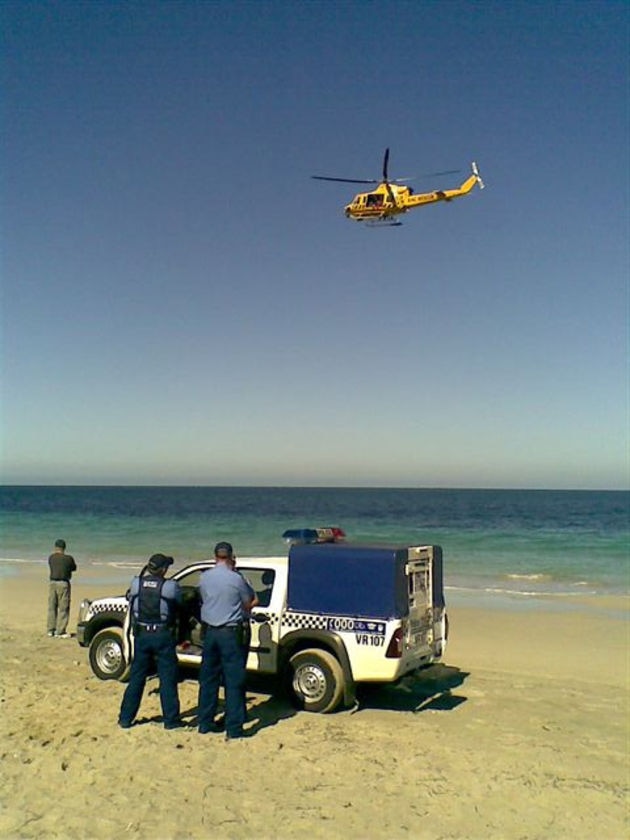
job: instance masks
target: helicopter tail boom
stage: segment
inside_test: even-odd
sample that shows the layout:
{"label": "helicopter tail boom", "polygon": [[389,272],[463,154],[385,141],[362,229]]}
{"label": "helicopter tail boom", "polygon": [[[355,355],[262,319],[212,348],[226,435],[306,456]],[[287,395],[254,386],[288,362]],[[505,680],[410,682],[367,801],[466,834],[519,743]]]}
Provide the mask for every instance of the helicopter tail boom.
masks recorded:
{"label": "helicopter tail boom", "polygon": [[480,189],[484,189],[485,186],[479,174],[477,163],[473,161],[471,165],[472,172],[468,179],[457,189],[446,191],[446,193],[452,193],[454,194],[448,197],[456,197],[460,195],[464,195],[468,193],[473,189],[475,185],[478,185]]}
{"label": "helicopter tail boom", "polygon": [[468,194],[477,184],[481,189],[485,188],[483,182],[479,174],[477,164],[473,162],[471,175],[457,188],[446,190],[437,190],[430,193],[418,194],[412,194],[405,197],[404,202],[405,208],[416,207],[441,201],[450,201],[454,199]]}

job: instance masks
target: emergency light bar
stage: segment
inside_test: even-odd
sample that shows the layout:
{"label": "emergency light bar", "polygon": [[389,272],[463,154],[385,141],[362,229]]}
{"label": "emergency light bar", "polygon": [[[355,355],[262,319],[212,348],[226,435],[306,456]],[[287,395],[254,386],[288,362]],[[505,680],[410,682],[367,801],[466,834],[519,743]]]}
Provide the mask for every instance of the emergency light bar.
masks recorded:
{"label": "emergency light bar", "polygon": [[330,527],[326,528],[315,528],[293,529],[286,530],[281,537],[290,545],[305,544],[328,543],[342,542],[345,538],[345,533],[341,528],[335,527]]}

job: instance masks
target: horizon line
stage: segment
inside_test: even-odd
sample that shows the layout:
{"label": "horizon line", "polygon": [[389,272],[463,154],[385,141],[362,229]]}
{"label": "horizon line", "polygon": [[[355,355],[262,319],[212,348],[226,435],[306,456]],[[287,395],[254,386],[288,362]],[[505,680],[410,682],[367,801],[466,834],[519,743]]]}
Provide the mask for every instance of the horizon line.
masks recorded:
{"label": "horizon line", "polygon": [[574,492],[630,492],[630,487],[605,488],[599,487],[554,487],[498,486],[414,485],[404,485],[368,484],[364,485],[328,484],[227,484],[221,483],[215,484],[193,483],[186,484],[176,483],[117,483],[113,482],[79,483],[0,482],[0,488],[20,487],[83,488],[161,488],[184,489],[269,489],[314,490],[410,490],[443,491],[485,491]]}

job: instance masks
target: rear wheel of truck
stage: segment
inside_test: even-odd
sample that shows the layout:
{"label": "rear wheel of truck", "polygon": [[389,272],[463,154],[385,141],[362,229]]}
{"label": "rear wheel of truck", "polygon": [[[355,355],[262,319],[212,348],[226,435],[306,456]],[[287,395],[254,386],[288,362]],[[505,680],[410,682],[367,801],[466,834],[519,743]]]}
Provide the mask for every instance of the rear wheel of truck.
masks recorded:
{"label": "rear wheel of truck", "polygon": [[89,650],[89,662],[94,673],[100,680],[116,680],[123,681],[128,675],[128,666],[125,660],[123,649],[122,629],[117,627],[109,627],[98,632],[92,640]]}
{"label": "rear wheel of truck", "polygon": [[330,652],[320,649],[307,649],[294,654],[289,661],[290,687],[300,707],[307,711],[323,713],[332,712],[339,704],[343,695],[344,687],[344,676],[342,668],[339,662]]}

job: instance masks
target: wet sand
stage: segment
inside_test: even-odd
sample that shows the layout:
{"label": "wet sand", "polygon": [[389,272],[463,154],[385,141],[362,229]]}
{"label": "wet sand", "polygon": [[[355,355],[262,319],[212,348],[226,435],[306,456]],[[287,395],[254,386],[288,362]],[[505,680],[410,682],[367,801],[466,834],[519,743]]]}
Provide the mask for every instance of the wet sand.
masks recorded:
{"label": "wet sand", "polygon": [[[628,836],[629,716],[628,602],[623,599],[581,599],[559,611],[541,600],[539,608],[516,612],[450,606],[451,637],[444,663],[397,686],[360,691],[360,709],[325,716],[298,712],[285,700],[269,693],[270,684],[251,684],[248,696],[250,738],[226,744],[220,735],[199,736],[193,728],[169,732],[162,729],[156,680],[148,683],[138,725],[124,732],[115,726],[123,685],[96,680],[76,640],[48,639],[45,634],[47,587],[44,567],[25,566],[0,583],[2,810],[0,816],[1,838],[149,838],[153,840],[247,838],[412,838],[472,840],[484,838],[624,838]],[[115,594],[125,588],[80,571],[74,587],[70,630],[74,631],[80,598]],[[179,684],[184,718],[195,721],[197,684],[192,678]]]}

